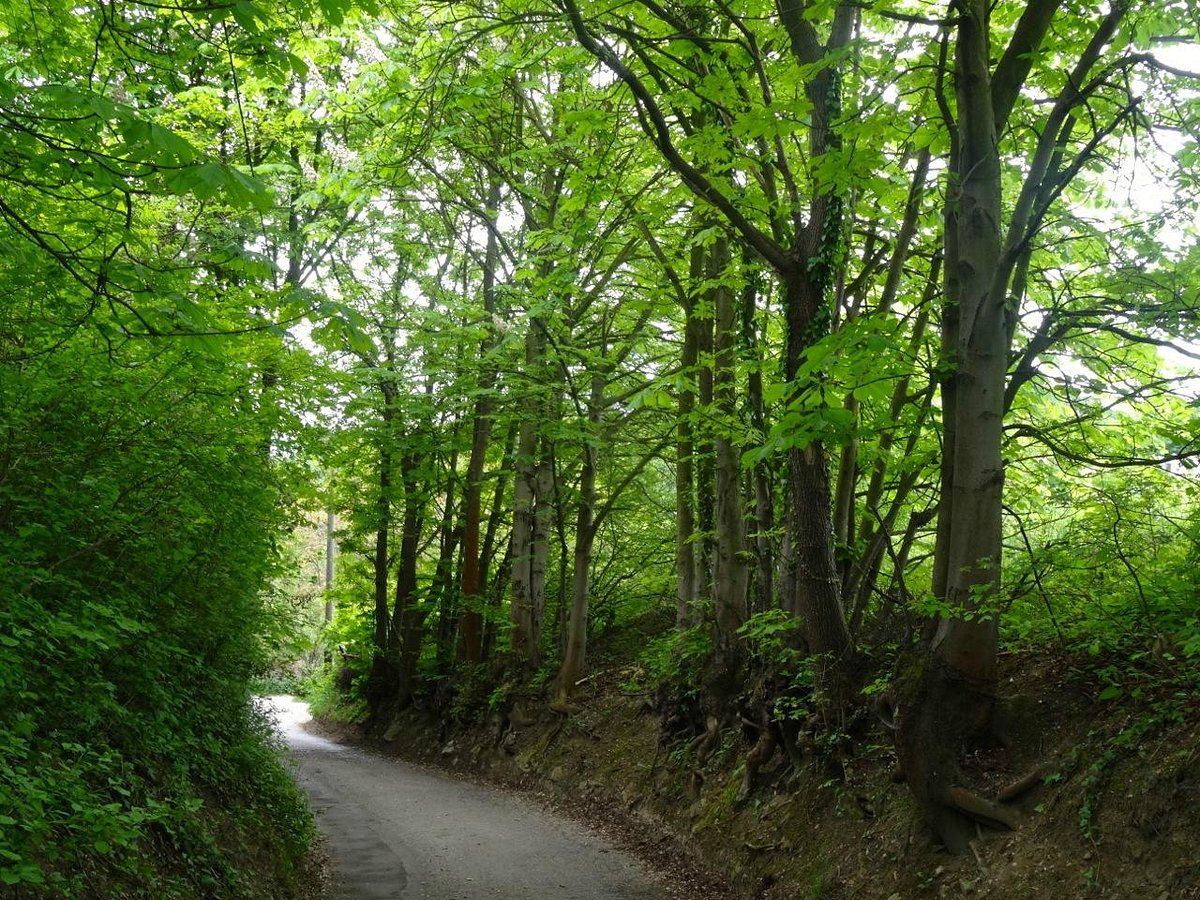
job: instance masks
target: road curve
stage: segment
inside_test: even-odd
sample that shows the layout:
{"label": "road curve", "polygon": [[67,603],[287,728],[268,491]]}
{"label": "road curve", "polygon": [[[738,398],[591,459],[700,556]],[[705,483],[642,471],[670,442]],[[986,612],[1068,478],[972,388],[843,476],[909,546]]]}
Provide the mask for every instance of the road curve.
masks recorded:
{"label": "road curve", "polygon": [[347,900],[397,898],[404,900],[661,900],[666,894],[639,864],[582,827],[503,792],[446,778],[399,761],[314,736],[301,728],[309,718],[307,705],[288,696],[264,698],[275,711],[280,731],[296,764],[298,783],[309,795],[320,830],[326,837],[334,868],[334,897]]}

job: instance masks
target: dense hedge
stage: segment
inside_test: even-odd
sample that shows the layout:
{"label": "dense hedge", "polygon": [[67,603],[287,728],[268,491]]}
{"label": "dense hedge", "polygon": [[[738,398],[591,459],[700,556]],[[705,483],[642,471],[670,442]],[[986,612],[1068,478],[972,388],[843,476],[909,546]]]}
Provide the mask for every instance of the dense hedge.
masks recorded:
{"label": "dense hedge", "polygon": [[94,334],[80,334],[48,353],[0,357],[0,719],[0,893],[82,896],[251,896],[286,886],[312,835],[310,815],[271,745],[270,731],[250,706],[246,682],[261,664],[262,587],[274,561],[273,538],[281,526],[280,499],[269,451],[267,416],[246,359],[195,351],[184,342],[161,341],[114,349]]}

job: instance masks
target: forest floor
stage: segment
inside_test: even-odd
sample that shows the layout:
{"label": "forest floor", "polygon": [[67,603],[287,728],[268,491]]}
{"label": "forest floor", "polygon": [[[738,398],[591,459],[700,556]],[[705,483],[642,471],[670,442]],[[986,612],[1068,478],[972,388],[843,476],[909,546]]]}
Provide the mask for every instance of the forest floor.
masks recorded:
{"label": "forest floor", "polygon": [[451,728],[418,710],[405,711],[372,743],[398,755],[535,794],[604,831],[615,843],[669,876],[673,896],[702,900],[723,898],[857,900],[908,900],[918,898],[1200,900],[1200,699],[1158,690],[1154,682],[1127,686],[1120,697],[1099,700],[1105,686],[1096,659],[1044,654],[1007,655],[1002,659],[1012,739],[1008,748],[983,751],[962,762],[985,794],[1037,768],[1045,775],[1014,804],[1023,817],[1013,832],[981,832],[967,855],[949,856],[917,825],[908,788],[894,780],[895,759],[889,734],[881,725],[838,762],[810,754],[797,766],[779,752],[763,767],[749,796],[739,796],[750,739],[739,726],[724,730],[702,763],[695,758],[695,743],[666,738],[650,697],[631,688],[638,674],[623,641],[599,642],[591,662],[597,674],[582,685],[571,716],[552,712],[547,703],[529,703],[519,716],[494,717],[480,726]]}

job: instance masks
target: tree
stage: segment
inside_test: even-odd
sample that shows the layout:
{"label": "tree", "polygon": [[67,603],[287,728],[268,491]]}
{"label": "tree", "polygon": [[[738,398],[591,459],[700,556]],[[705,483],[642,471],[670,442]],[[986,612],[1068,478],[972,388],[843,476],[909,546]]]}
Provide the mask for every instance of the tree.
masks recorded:
{"label": "tree", "polygon": [[[828,333],[832,320],[832,291],[844,249],[844,186],[825,174],[840,165],[842,143],[836,127],[841,113],[841,60],[850,39],[855,14],[849,5],[834,10],[823,41],[802,3],[780,5],[778,14],[793,71],[786,75],[797,86],[789,101],[801,107],[809,124],[807,153],[814,190],[804,198],[794,164],[788,154],[770,76],[773,66],[747,20],[724,10],[678,16],[660,7],[649,8],[646,22],[590,21],[574,0],[564,0],[561,7],[581,45],[616,75],[634,96],[643,128],[668,165],[699,200],[727,222],[745,248],[763,258],[781,284],[787,327],[784,375],[798,393],[806,387],[798,378],[808,349]],[[827,662],[827,680],[834,696],[845,699],[852,683],[853,650],[842,610],[834,564],[828,462],[820,440],[796,442],[788,449],[788,530],[793,601],[804,622],[811,651]],[[681,152],[677,129],[698,148],[702,134],[719,153],[733,148],[747,179],[760,193],[767,223],[761,227],[731,198],[734,167]],[[663,105],[676,102],[669,94],[656,95],[656,86],[681,78],[707,113],[696,122],[672,108],[670,119]],[[644,73],[640,74],[597,34],[607,30],[627,43]],[[658,54],[656,29],[664,29],[686,48],[686,54]],[[714,20],[724,23],[718,31],[732,36],[717,39],[707,24]],[[720,96],[706,94],[708,81],[726,88]],[[770,124],[753,127],[754,116]],[[754,78],[743,77],[747,62]],[[742,581],[735,567],[733,586]]]}
{"label": "tree", "polygon": [[[942,382],[943,456],[933,591],[945,612],[929,626],[923,664],[904,686],[897,746],[910,783],[927,819],[950,849],[964,848],[974,820],[1012,827],[1013,814],[965,789],[956,761],[960,746],[992,727],[996,699],[998,615],[994,605],[1001,577],[1004,418],[1010,401],[1009,366],[1019,307],[1026,294],[1032,254],[1051,207],[1107,140],[1130,122],[1140,102],[1113,78],[1144,59],[1113,54],[1111,46],[1131,8],[1121,1],[1097,18],[1074,18],[1055,2],[1032,2],[1022,8],[994,65],[991,45],[1001,34],[986,3],[959,3],[944,32],[944,48],[953,38],[953,101],[937,87],[951,146],[943,227],[945,246],[945,303],[942,313],[942,338],[946,369]],[[1048,58],[1070,66],[1046,112],[1032,111],[1038,141],[1021,151],[1028,161],[1009,210],[1002,203],[1005,146],[1018,132],[1007,129],[1030,75]],[[1046,50],[1043,45],[1055,24],[1082,36],[1077,43]],[[1045,351],[1047,334],[1042,332],[1034,353]],[[1094,106],[1104,94],[1104,115]]]}

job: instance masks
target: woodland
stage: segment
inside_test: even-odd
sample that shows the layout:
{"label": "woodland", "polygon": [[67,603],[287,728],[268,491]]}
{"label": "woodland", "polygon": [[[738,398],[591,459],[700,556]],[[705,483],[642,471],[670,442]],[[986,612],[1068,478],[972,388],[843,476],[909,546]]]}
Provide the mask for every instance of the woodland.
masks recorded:
{"label": "woodland", "polygon": [[[1131,755],[1156,732],[1195,721],[1199,709],[1200,359],[1200,6],[1193,1],[934,0],[280,0],[0,0],[0,896],[296,896],[313,836],[311,817],[249,696],[279,684],[308,694],[316,709],[380,732],[414,709],[448,727],[573,714],[598,668],[588,644],[632,634],[620,687],[646,695],[673,746],[694,750],[730,731],[740,734],[746,791],[760,771],[848,757],[883,733],[918,820],[934,843],[960,853],[982,834],[1021,826],[1004,793],[976,782],[965,756],[1005,741],[1011,661],[1086,672],[1096,707],[1125,710],[1112,753]],[[327,585],[316,571],[327,529],[338,559]]]}

